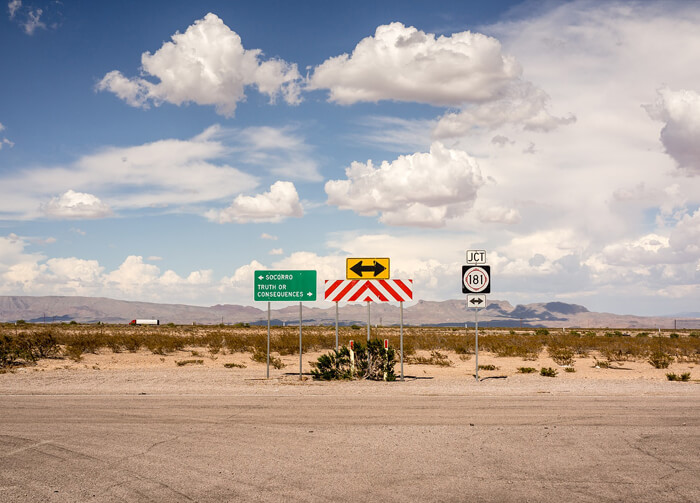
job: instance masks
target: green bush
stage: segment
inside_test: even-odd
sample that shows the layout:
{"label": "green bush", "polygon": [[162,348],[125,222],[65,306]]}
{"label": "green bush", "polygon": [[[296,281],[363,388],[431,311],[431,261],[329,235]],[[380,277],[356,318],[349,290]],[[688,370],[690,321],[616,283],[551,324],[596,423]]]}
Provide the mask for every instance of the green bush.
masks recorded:
{"label": "green bush", "polygon": [[541,376],[551,377],[555,377],[558,373],[556,369],[550,368],[541,368],[540,373]]}
{"label": "green bush", "polygon": [[650,355],[648,359],[649,363],[655,368],[660,369],[664,369],[668,368],[670,364],[673,360],[673,357],[666,353],[661,351],[656,351]]}
{"label": "green bush", "polygon": [[674,373],[667,373],[666,376],[669,381],[682,381],[684,382],[689,381],[691,376],[689,372],[685,372],[687,373],[684,373],[679,376]]}
{"label": "green bush", "polygon": [[527,374],[536,372],[536,369],[531,367],[518,367],[517,370],[518,374],[519,373]]}
{"label": "green bush", "polygon": [[383,380],[392,381],[397,378],[394,372],[395,360],[395,350],[390,346],[385,352],[383,342],[378,339],[372,339],[364,346],[360,343],[355,343],[354,352],[354,368],[351,364],[350,350],[345,346],[321,356],[317,361],[311,363],[312,367],[311,373],[315,379],[329,380],[342,379],[351,379],[355,378],[371,380]]}

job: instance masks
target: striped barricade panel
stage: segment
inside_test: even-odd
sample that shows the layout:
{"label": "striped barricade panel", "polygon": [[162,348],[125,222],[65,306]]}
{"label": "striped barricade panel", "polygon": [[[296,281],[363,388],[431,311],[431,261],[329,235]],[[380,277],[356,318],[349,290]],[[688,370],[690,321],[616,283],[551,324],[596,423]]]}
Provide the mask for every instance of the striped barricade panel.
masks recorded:
{"label": "striped barricade panel", "polygon": [[413,280],[387,279],[389,280],[325,280],[324,295],[325,300],[335,302],[398,302],[412,300],[413,296]]}

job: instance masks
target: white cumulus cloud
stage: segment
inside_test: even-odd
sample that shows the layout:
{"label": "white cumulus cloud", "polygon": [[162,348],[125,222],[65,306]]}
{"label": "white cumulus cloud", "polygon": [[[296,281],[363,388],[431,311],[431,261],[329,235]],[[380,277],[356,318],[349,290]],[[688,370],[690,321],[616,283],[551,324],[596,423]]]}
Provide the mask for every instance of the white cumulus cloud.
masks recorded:
{"label": "white cumulus cloud", "polygon": [[69,190],[60,196],[52,198],[42,209],[46,216],[61,219],[90,219],[103,218],[112,215],[112,211],[110,207],[95,196],[91,194]]}
{"label": "white cumulus cloud", "polygon": [[506,123],[522,124],[527,130],[548,131],[575,120],[573,116],[558,118],[551,115],[547,109],[550,98],[544,91],[522,78],[522,68],[515,58],[504,53],[498,39],[480,33],[460,32],[447,36],[438,36],[396,22],[377,27],[374,35],[361,40],[350,55],[345,54],[331,58],[315,68],[308,85],[308,89],[329,89],[329,101],[345,105],[361,102],[376,102],[382,100],[408,101],[461,108],[461,112],[451,112],[440,120],[434,132],[436,138],[459,136],[467,133],[473,128],[496,127]]}
{"label": "white cumulus cloud", "polygon": [[502,54],[499,40],[478,33],[464,32],[439,37],[397,22],[377,27],[375,34],[360,41],[351,55],[345,54],[331,58],[315,68],[309,84],[311,89],[329,89],[330,100],[342,104],[350,104],[362,101],[394,100],[419,102],[447,106],[459,105],[465,102],[482,102],[494,99],[521,73],[521,68],[514,58]]}
{"label": "white cumulus cloud", "polygon": [[380,221],[392,225],[411,225],[429,227],[441,227],[447,219],[463,215],[471,208],[476,198],[478,189],[484,184],[477,162],[464,151],[448,149],[439,142],[434,142],[428,153],[418,153],[399,157],[391,162],[385,161],[376,169],[370,160],[366,163],[354,162],[346,170],[347,180],[329,180],[325,186],[329,204],[354,211],[362,215],[374,215],[381,212]]}
{"label": "white cumulus cloud", "polygon": [[659,89],[656,103],[644,106],[651,118],[666,123],[661,131],[660,138],[668,154],[677,162],[679,167],[685,170],[690,174],[700,174],[700,94],[692,90],[685,90],[673,91],[668,88]]}
{"label": "white cumulus cloud", "polygon": [[215,105],[218,114],[233,116],[238,103],[244,100],[246,87],[255,86],[260,92],[269,96],[272,103],[281,95],[288,104],[295,104],[300,101],[299,74],[296,64],[291,64],[277,58],[261,61],[262,51],[258,49],[247,50],[243,47],[240,36],[232,30],[215,14],[209,13],[202,19],[198,20],[183,33],[176,33],[153,54],[147,52],[142,55],[142,71],[145,76],[155,78],[155,82],[141,77],[127,78],[117,70],[107,73],[97,85],[97,89],[111,91],[131,106],[146,107],[151,103],[158,105],[164,101],[178,105],[191,102],[201,105]]}
{"label": "white cumulus cloud", "polygon": [[303,217],[303,209],[293,182],[277,181],[271,186],[269,191],[255,196],[237,196],[229,207],[222,210],[211,210],[206,215],[209,219],[221,223],[227,223],[234,222],[238,223],[253,222],[278,222],[287,217]]}

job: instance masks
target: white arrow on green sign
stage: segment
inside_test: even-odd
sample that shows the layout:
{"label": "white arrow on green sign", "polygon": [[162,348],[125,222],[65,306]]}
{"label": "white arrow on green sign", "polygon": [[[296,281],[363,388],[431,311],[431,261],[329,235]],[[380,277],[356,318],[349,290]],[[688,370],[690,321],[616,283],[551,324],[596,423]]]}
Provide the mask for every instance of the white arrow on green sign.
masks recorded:
{"label": "white arrow on green sign", "polygon": [[254,301],[315,301],[317,290],[317,270],[263,270],[261,271],[255,271],[254,286]]}

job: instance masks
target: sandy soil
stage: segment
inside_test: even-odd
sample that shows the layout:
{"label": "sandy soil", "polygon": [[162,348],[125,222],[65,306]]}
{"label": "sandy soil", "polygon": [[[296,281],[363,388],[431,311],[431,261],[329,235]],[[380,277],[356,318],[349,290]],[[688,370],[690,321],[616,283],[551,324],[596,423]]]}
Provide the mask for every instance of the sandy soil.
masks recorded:
{"label": "sandy soil", "polygon": [[[303,354],[303,377],[299,378],[299,355],[280,356],[286,367],[280,369],[270,368],[270,379],[266,378],[266,364],[254,362],[248,353],[210,354],[206,349],[181,351],[162,356],[147,351],[114,353],[108,350],[95,354],[85,354],[80,362],[67,359],[48,359],[39,361],[36,365],[18,368],[0,375],[0,395],[30,394],[261,394],[285,392],[294,394],[379,393],[430,395],[568,393],[583,395],[696,394],[700,392],[700,370],[695,363],[675,362],[667,369],[655,369],[646,361],[618,361],[610,368],[599,368],[594,357],[576,359],[573,368],[576,372],[568,372],[543,353],[537,361],[500,357],[484,352],[479,353],[479,365],[495,365],[497,370],[479,370],[480,381],[475,381],[475,359],[444,351],[452,363],[449,367],[404,363],[405,382],[321,382],[312,380],[309,375],[310,365],[321,353]],[[670,372],[677,374],[691,373],[691,382],[669,382],[665,375]],[[542,377],[538,371],[543,367],[551,367],[558,371],[556,378]],[[518,372],[519,366],[537,369],[533,374],[523,374]],[[230,368],[223,366],[232,363],[242,366]],[[428,352],[419,352],[417,356],[429,356]],[[400,366],[397,362],[396,375],[400,374]],[[185,361],[192,361],[184,365],[177,364]]]}

